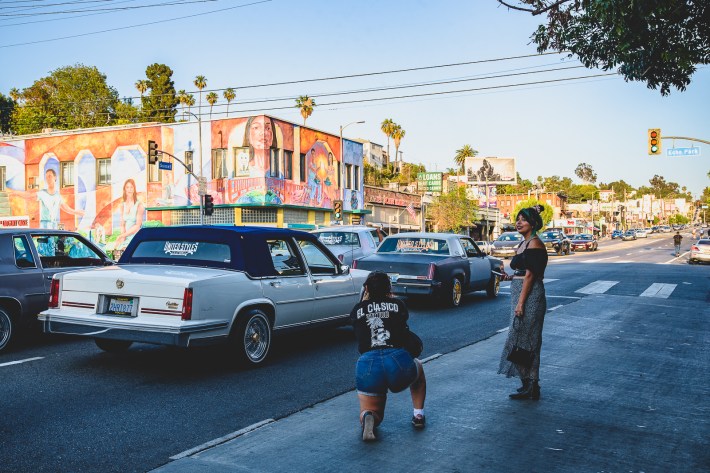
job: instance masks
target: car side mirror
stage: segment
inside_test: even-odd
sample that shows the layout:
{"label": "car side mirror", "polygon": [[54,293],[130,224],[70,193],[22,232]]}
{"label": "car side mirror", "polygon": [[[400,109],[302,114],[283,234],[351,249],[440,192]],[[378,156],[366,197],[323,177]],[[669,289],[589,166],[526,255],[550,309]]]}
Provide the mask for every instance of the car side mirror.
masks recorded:
{"label": "car side mirror", "polygon": [[350,274],[350,266],[346,265],[342,265],[341,264],[340,269],[342,275],[346,275]]}

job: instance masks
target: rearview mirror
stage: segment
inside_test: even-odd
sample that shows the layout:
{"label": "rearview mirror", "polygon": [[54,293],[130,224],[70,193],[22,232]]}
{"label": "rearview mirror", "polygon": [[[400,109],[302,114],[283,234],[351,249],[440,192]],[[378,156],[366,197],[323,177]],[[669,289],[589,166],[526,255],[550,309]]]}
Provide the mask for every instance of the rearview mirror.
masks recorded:
{"label": "rearview mirror", "polygon": [[348,275],[350,272],[350,267],[347,265],[342,265],[340,266],[341,274],[346,275]]}

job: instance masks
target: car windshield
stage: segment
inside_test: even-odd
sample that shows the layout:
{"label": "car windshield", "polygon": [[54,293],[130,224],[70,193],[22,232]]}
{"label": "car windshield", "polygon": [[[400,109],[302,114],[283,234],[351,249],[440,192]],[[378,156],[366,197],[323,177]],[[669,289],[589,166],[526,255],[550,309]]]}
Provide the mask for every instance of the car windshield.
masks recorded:
{"label": "car windshield", "polygon": [[318,238],[323,244],[328,245],[345,245],[360,246],[359,236],[355,233],[349,232],[318,232],[317,234]]}
{"label": "car windshield", "polygon": [[542,233],[541,236],[542,238],[553,239],[560,238],[560,234],[557,232],[544,232],[546,233]]}
{"label": "car windshield", "polygon": [[131,255],[131,259],[140,258],[161,259],[172,260],[167,263],[179,264],[186,261],[206,261],[218,263],[230,263],[231,259],[231,252],[230,247],[226,244],[196,241],[176,240],[149,240],[140,242]]}
{"label": "car windshield", "polygon": [[575,237],[575,239],[580,240],[592,240],[592,236],[590,235],[584,234],[580,234]]}
{"label": "car windshield", "polygon": [[407,237],[395,238],[389,237],[379,246],[378,253],[398,252],[401,253],[421,253],[445,255],[449,255],[449,246],[446,240],[430,238]]}
{"label": "car windshield", "polygon": [[496,241],[506,242],[509,241],[522,241],[523,239],[522,235],[518,233],[503,233]]}
{"label": "car windshield", "polygon": [[710,240],[699,240],[698,243],[698,245],[710,245]]}

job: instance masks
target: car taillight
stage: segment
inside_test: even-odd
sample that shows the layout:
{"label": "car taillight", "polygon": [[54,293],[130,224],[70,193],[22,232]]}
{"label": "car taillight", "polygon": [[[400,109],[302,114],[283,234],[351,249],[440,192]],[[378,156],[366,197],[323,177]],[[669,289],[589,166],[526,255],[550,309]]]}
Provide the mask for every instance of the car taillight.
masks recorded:
{"label": "car taillight", "polygon": [[691,245],[691,251],[700,251],[698,246],[693,245],[692,247]]}
{"label": "car taillight", "polygon": [[184,292],[183,305],[181,317],[182,320],[191,320],[192,311],[193,295],[193,290],[190,288],[186,288]]}
{"label": "car taillight", "polygon": [[353,260],[352,264],[352,268],[355,269],[357,268],[357,260]]}
{"label": "car taillight", "polygon": [[435,271],[435,265],[434,263],[430,263],[427,275],[427,277],[429,280],[433,280]]}
{"label": "car taillight", "polygon": [[52,279],[51,283],[49,303],[48,308],[59,308],[59,303],[60,281],[57,279]]}

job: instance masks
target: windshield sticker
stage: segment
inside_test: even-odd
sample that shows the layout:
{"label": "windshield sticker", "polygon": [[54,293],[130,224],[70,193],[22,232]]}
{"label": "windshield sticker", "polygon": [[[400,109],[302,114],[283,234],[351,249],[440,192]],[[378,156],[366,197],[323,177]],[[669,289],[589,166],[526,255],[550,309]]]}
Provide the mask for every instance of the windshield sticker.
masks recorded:
{"label": "windshield sticker", "polygon": [[322,236],[319,238],[322,243],[326,245],[339,245],[343,243],[344,238],[342,235],[338,236],[334,235],[328,235],[326,236]]}
{"label": "windshield sticker", "polygon": [[431,250],[435,252],[438,248],[438,242],[434,240],[408,240],[398,239],[396,247],[397,251],[406,252],[423,252]]}
{"label": "windshield sticker", "polygon": [[199,243],[196,242],[192,243],[183,242],[177,243],[166,242],[164,248],[164,253],[171,256],[182,256],[193,255],[197,251]]}

